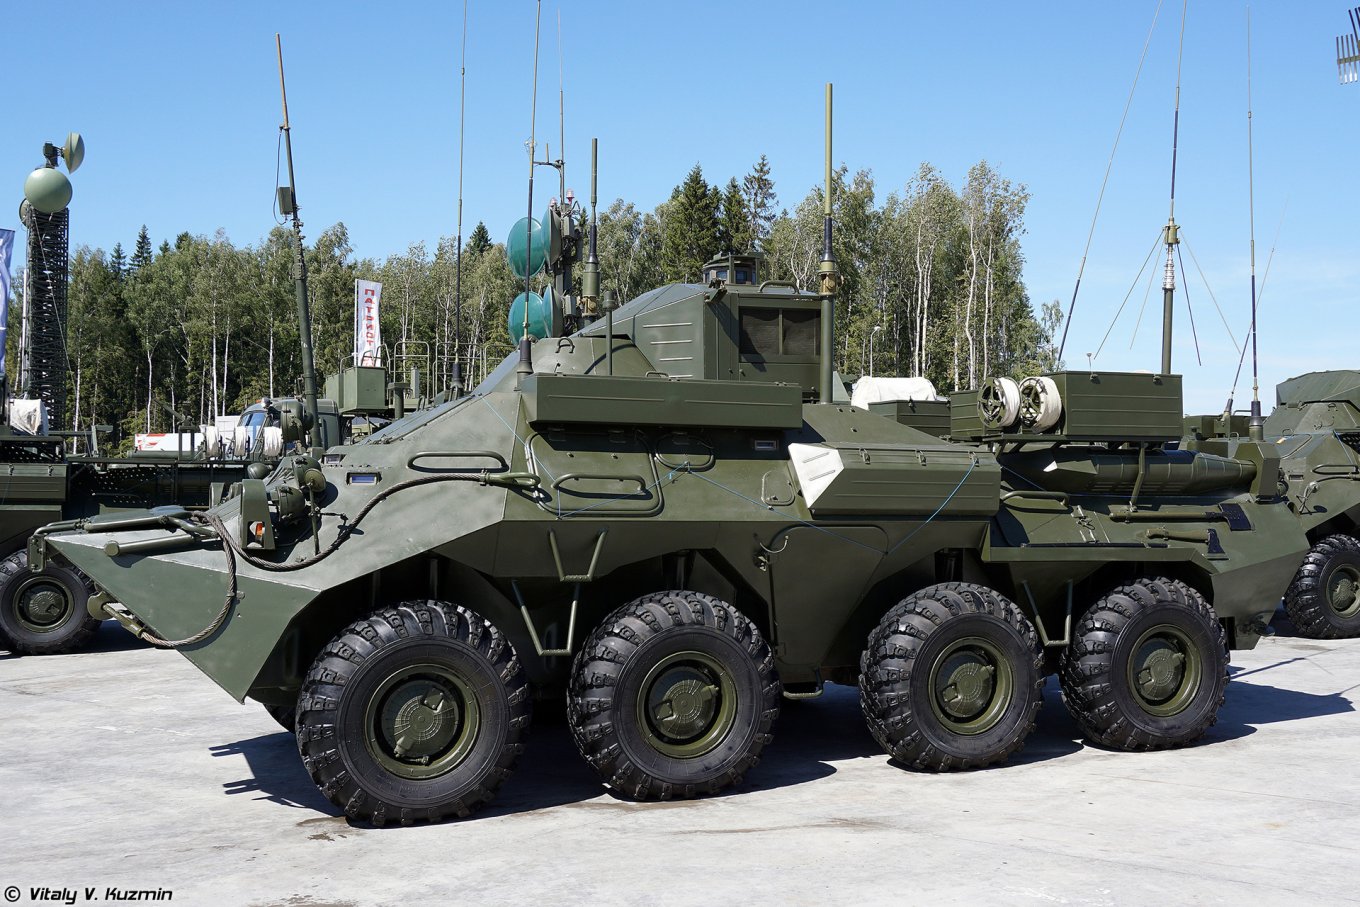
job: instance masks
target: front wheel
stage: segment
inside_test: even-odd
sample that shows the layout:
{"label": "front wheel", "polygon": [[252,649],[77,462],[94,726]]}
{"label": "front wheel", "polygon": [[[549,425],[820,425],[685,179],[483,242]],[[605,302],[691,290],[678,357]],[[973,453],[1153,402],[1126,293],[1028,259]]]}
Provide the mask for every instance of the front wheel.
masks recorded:
{"label": "front wheel", "polygon": [[1090,740],[1113,748],[1132,751],[1174,748],[1194,742],[1214,723],[1224,699],[1228,662],[1225,633],[1213,610],[1202,595],[1181,581],[1159,577],[1143,579],[1114,589],[1089,608],[1078,622],[1072,643],[1063,654],[1060,676],[1063,694],[1071,713]]}
{"label": "front wheel", "polygon": [[612,788],[635,799],[666,799],[714,793],[737,783],[757,762],[763,747],[770,742],[782,692],[770,650],[753,623],[730,605],[708,595],[680,590],[646,595],[615,611],[593,632],[575,659],[569,693],[568,720],[580,753]]}
{"label": "front wheel", "polygon": [[1350,536],[1337,534],[1324,538],[1311,548],[1284,596],[1284,606],[1300,636],[1315,639],[1333,639],[1360,636],[1360,540]]}
{"label": "front wheel", "polygon": [[27,551],[21,550],[0,562],[0,645],[6,645],[14,652],[31,655],[60,654],[74,651],[87,642],[101,622],[89,615],[86,608],[92,589],[84,575],[71,567],[49,560],[41,572],[30,571]]}
{"label": "front wheel", "polygon": [[509,776],[522,749],[520,741],[530,723],[530,690],[514,648],[496,627],[465,608],[438,601],[411,601],[381,610],[348,626],[320,653],[304,681],[295,717],[298,746],[306,769],[321,791],[349,816],[381,825],[394,820],[404,825],[467,815],[491,801],[502,782]]}
{"label": "front wheel", "polygon": [[860,689],[862,709],[871,735],[896,760],[913,768],[936,771],[978,768],[1004,760],[1023,746],[1042,704],[1041,652],[1034,627],[1013,602],[991,589],[971,583],[944,583],[921,589],[894,607],[873,631],[861,659]]}

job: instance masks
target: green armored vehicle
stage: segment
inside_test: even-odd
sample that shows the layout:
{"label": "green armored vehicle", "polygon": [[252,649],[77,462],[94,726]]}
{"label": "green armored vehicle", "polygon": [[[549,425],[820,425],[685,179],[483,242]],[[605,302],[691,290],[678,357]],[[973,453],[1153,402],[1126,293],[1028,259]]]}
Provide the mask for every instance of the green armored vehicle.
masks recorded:
{"label": "green armored vehicle", "polygon": [[[34,565],[72,563],[99,586],[89,609],[187,657],[236,699],[253,698],[295,722],[299,754],[319,789],[347,815],[381,824],[465,816],[490,801],[523,750],[534,698],[566,694],[570,729],[583,756],[618,793],[635,798],[691,797],[736,784],[770,743],[782,697],[815,695],[825,682],[858,683],[869,730],[900,763],[929,771],[979,767],[1007,759],[1033,729],[1045,673],[1058,669],[1069,706],[1090,739],[1123,750],[1187,745],[1212,725],[1224,696],[1228,649],[1255,645],[1309,543],[1281,496],[1277,446],[1243,442],[1228,455],[1172,449],[1182,430],[1179,376],[1069,372],[989,385],[951,407],[950,442],[911,424],[918,414],[902,406],[889,418],[851,406],[832,367],[835,284],[828,191],[819,293],[742,278],[733,261],[711,265],[703,283],[661,286],[616,309],[601,297],[593,237],[586,255],[574,207],[552,207],[538,240],[528,222],[520,273],[531,273],[534,243],[546,249],[552,294],[523,294],[510,318],[520,348],[469,395],[405,417],[360,441],[287,457],[268,478],[242,480],[228,501],[202,515],[171,509],[51,524],[29,544]],[[284,438],[305,443],[316,414],[295,406],[283,415]]]}
{"label": "green armored vehicle", "polygon": [[[1312,638],[1347,638],[1360,636],[1360,518],[1360,412],[1360,371],[1341,370],[1309,373],[1278,384],[1276,407],[1264,421],[1262,436],[1274,444],[1280,455],[1280,479],[1290,506],[1301,523],[1311,547],[1284,597],[1284,606],[1299,634]],[[1251,444],[1247,415],[1201,416],[1187,418],[1185,448],[1232,456],[1242,444]]]}

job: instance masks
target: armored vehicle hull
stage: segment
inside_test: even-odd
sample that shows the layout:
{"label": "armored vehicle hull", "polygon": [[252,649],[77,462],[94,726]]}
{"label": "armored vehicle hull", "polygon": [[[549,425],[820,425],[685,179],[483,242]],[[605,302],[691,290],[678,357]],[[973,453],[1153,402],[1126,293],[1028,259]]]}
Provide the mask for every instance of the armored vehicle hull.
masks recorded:
{"label": "armored vehicle hull", "polygon": [[[1277,405],[1263,425],[1263,438],[1278,451],[1280,487],[1311,546],[1284,596],[1284,606],[1297,632],[1309,638],[1352,638],[1360,635],[1360,495],[1360,372],[1341,370],[1302,374],[1277,386]],[[1247,417],[1234,415],[1228,418],[1205,416],[1188,419],[1186,448],[1235,456],[1247,441]]]}
{"label": "armored vehicle hull", "polygon": [[[1254,646],[1308,546],[1300,523],[1280,501],[1272,449],[1245,446],[1231,456],[1163,451],[1160,443],[1179,434],[1179,379],[1142,375],[1055,375],[1070,400],[1065,420],[1048,433],[980,430],[957,444],[840,402],[819,403],[818,297],[780,288],[728,286],[666,286],[619,308],[611,322],[533,344],[529,360],[509,357],[472,395],[404,418],[361,442],[285,460],[268,480],[244,480],[234,497],[203,516],[161,513],[50,526],[31,546],[35,563],[68,562],[91,576],[100,590],[90,607],[185,655],[236,699],[252,698],[295,718],[301,757],[319,787],[346,813],[380,823],[465,815],[490,799],[522,748],[532,697],[565,693],[572,730],[584,756],[620,793],[640,797],[696,796],[738,782],[771,738],[781,696],[815,695],[826,680],[860,684],[869,730],[902,763],[929,771],[976,767],[1006,759],[1033,729],[1044,673],[1058,669],[1070,707],[1091,739],[1124,750],[1176,746],[1196,740],[1214,720],[1226,685],[1226,648]],[[1132,440],[1118,440],[1131,394],[1150,400]]]}

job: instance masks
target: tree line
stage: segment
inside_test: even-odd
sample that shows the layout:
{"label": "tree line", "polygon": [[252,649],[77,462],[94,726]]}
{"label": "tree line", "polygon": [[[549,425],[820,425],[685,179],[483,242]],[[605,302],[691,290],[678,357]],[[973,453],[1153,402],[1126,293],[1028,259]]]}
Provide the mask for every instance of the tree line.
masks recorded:
{"label": "tree line", "polygon": [[[156,247],[143,226],[129,256],[118,243],[110,252],[78,246],[69,262],[68,407],[73,431],[101,423],[115,426],[115,442],[127,449],[134,432],[175,430],[238,411],[260,398],[296,393],[300,369],[291,232],[278,226],[256,244],[236,247],[221,231],[212,237],[182,233]],[[993,375],[1027,375],[1056,366],[1054,335],[1062,320],[1056,300],[1034,313],[1022,280],[1026,188],[1003,177],[984,161],[974,165],[958,188],[926,163],[903,189],[878,200],[872,172],[833,172],[834,250],[843,279],[838,297],[836,366],[842,375],[923,374],[944,391],[974,386]],[[419,363],[430,387],[448,386],[455,357],[463,363],[465,381],[475,383],[512,349],[505,327],[509,306],[522,284],[511,274],[503,248],[480,222],[463,243],[460,294],[456,237],[441,238],[432,250],[422,241],[382,260],[354,257],[346,226],[341,222],[322,231],[306,247],[314,347],[319,375],[336,371],[353,349],[353,288],[356,277],[383,282],[382,333],[386,346],[406,364]],[[823,188],[815,186],[791,209],[780,207],[767,158],[763,155],[746,175],[710,185],[697,163],[666,200],[647,213],[621,198],[598,213],[602,287],[625,301],[661,283],[698,280],[703,263],[724,252],[760,252],[766,277],[813,289],[822,250]],[[11,301],[8,374],[17,381],[21,299]],[[22,275],[13,280],[17,298],[22,293]]]}

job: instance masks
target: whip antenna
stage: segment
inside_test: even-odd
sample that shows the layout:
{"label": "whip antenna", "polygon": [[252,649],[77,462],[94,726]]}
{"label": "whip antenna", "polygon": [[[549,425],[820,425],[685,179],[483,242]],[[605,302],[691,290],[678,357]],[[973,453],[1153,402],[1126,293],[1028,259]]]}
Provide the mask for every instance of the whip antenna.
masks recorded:
{"label": "whip antenna", "polygon": [[833,403],[832,383],[834,379],[834,337],[835,295],[839,279],[839,273],[833,251],[832,176],[833,172],[832,157],[833,91],[832,83],[827,82],[825,92],[825,183],[823,229],[823,254],[819,267],[819,294],[821,298],[821,312],[820,339],[821,349],[819,403]]}
{"label": "whip antenna", "polygon": [[461,359],[461,255],[463,243],[462,236],[464,153],[465,113],[465,92],[467,24],[468,2],[464,0],[463,9],[463,29],[460,62],[460,118],[459,141],[458,191],[456,241],[455,314],[455,337],[451,379],[455,398],[462,396],[463,382]]}
{"label": "whip antenna", "polygon": [[1087,258],[1117,149],[1143,66],[1163,0],[1159,0],[1142,52],[1132,85],[1118,128],[1097,201],[1068,311],[1058,354],[1058,360],[1062,358]]}
{"label": "whip antenna", "polygon": [[[325,445],[321,443],[323,431],[318,409],[316,377],[313,354],[306,268],[301,220],[298,216],[291,137],[280,35],[276,32],[276,48],[279,68],[283,121],[280,128],[283,133],[289,180],[288,187],[277,187],[280,213],[292,217],[295,242],[295,263],[296,293],[302,361],[304,401],[312,423],[308,433],[312,455],[319,458]],[[323,439],[338,442],[339,439]]]}
{"label": "whip antenna", "polygon": [[1249,439],[1258,441],[1263,439],[1263,423],[1259,393],[1259,373],[1257,351],[1257,297],[1254,228],[1254,191],[1252,125],[1251,82],[1250,7],[1247,11],[1247,110],[1249,169],[1249,213],[1251,292],[1251,332],[1253,397],[1251,404],[1249,427]]}
{"label": "whip antenna", "polygon": [[541,13],[542,1],[538,0],[536,7],[533,73],[533,84],[531,98],[531,135],[529,143],[529,168],[527,209],[525,230],[526,234],[525,301],[522,330],[519,346],[519,358],[516,370],[517,379],[516,386],[520,386],[524,377],[532,374],[532,357],[530,335],[530,311],[532,269],[528,265],[533,244],[533,195],[536,143],[536,103]]}
{"label": "whip antenna", "polygon": [[1179,106],[1184,33],[1188,0],[1184,0],[1177,63],[1177,76],[1176,80],[1170,189],[1170,205],[1168,222],[1164,230],[1164,239],[1166,251],[1163,286],[1163,327],[1161,369],[1162,374],[1170,374],[1172,359],[1172,336],[1174,313],[1175,267],[1175,253],[1179,240],[1178,228],[1174,220],[1175,185],[1178,145]]}

